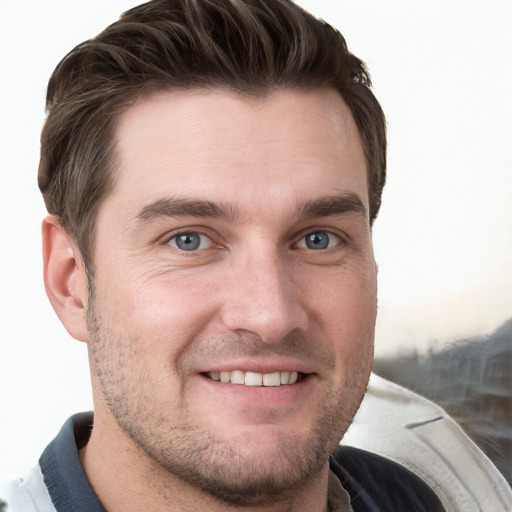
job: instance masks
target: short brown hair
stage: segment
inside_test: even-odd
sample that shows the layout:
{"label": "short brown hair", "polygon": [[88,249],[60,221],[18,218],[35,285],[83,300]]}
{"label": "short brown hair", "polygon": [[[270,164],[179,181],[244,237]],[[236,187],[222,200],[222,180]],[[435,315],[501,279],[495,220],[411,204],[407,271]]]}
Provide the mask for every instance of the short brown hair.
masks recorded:
{"label": "short brown hair", "polygon": [[50,78],[47,95],[47,118],[41,137],[41,156],[38,178],[48,211],[59,218],[60,223],[76,241],[86,265],[91,269],[96,216],[100,203],[113,187],[115,166],[114,132],[117,119],[140,95],[163,90],[222,87],[247,95],[263,95],[276,88],[310,89],[332,87],[338,91],[351,110],[360,134],[367,161],[371,222],[379,211],[386,170],[386,133],[384,113],[370,89],[371,81],[364,63],[348,51],[345,39],[338,31],[288,0],[154,0],[128,11],[99,35],[77,46],[59,64]]}

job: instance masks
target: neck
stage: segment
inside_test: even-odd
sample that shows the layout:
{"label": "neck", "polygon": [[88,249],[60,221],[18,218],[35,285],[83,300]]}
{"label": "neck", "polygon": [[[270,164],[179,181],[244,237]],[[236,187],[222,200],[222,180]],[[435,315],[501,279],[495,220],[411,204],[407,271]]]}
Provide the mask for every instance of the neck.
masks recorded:
{"label": "neck", "polygon": [[105,508],[110,512],[128,512],[140,510],[166,512],[184,512],[192,510],[202,510],[210,512],[224,511],[267,512],[288,510],[310,512],[327,512],[329,467],[327,461],[321,472],[297,483],[293,489],[288,489],[270,499],[255,499],[253,503],[245,503],[240,506],[230,504],[209,494],[177,477],[161,466],[129,438],[118,426],[113,418],[106,418],[96,415],[93,430],[88,444],[80,450],[80,457],[85,473],[95,492]]}

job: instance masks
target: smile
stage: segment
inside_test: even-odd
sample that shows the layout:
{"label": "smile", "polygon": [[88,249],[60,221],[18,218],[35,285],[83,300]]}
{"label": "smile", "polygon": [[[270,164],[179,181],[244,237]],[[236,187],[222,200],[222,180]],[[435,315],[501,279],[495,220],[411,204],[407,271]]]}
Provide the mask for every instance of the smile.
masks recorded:
{"label": "smile", "polygon": [[237,384],[256,387],[259,386],[274,387],[294,384],[301,381],[304,376],[301,372],[287,371],[268,373],[260,373],[238,370],[233,371],[207,372],[205,375],[213,380],[225,383]]}

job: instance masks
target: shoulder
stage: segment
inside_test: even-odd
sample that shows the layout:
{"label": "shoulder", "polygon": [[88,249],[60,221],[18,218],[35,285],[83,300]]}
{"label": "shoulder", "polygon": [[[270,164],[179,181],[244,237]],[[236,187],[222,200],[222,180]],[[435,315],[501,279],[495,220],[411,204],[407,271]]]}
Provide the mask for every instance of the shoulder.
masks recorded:
{"label": "shoulder", "polygon": [[[372,374],[366,395],[352,425],[342,440],[342,455],[348,461],[363,458],[366,462],[363,471],[377,472],[386,478],[382,460],[367,460],[376,455],[393,463],[390,474],[395,472],[395,464],[413,474],[433,490],[446,510],[463,510],[467,512],[485,510],[501,511],[512,510],[512,491],[503,477],[490,461],[443,409],[421,396]],[[360,451],[369,452],[370,456],[363,456]],[[346,448],[359,449],[352,452]],[[358,466],[351,471],[358,471]],[[364,473],[357,478],[364,478]]]}
{"label": "shoulder", "polygon": [[29,470],[23,477],[10,482],[6,485],[2,485],[0,507],[1,512],[56,512],[43,479],[43,476],[39,464]]}
{"label": "shoulder", "polygon": [[387,458],[356,448],[345,446],[339,446],[331,456],[330,465],[331,471],[335,473],[350,496],[352,509],[356,512],[394,512],[398,511],[417,512],[442,512],[446,511],[435,492],[418,476],[403,466]]}
{"label": "shoulder", "polygon": [[[2,486],[0,496],[6,504],[0,505],[0,512],[56,512],[56,509],[68,511],[86,510],[90,512],[94,510],[104,511],[91,488],[80,463],[77,449],[87,443],[90,432],[93,418],[92,413],[81,413],[73,416],[66,421],[58,434],[45,449],[39,460],[38,464],[31,469],[22,477]],[[83,504],[80,508],[77,504]]]}

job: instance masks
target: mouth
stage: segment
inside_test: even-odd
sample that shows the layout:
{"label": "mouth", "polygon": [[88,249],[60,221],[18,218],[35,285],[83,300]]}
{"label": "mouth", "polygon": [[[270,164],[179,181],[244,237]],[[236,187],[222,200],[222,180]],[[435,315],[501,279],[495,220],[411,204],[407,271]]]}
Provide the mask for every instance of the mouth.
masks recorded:
{"label": "mouth", "polygon": [[284,371],[268,373],[261,373],[239,370],[232,371],[223,371],[219,372],[215,371],[203,373],[203,375],[212,380],[216,381],[253,387],[275,387],[292,385],[302,381],[307,376],[304,373],[292,371]]}

